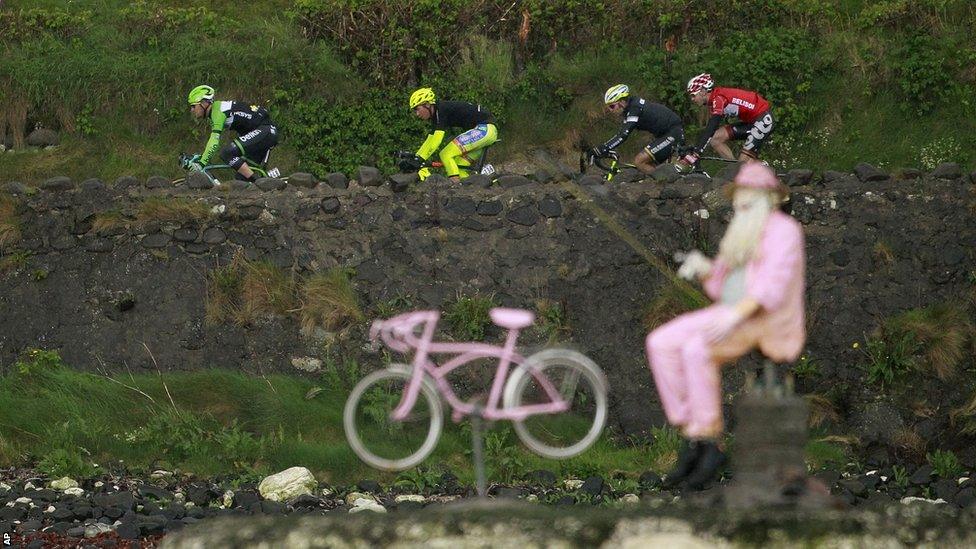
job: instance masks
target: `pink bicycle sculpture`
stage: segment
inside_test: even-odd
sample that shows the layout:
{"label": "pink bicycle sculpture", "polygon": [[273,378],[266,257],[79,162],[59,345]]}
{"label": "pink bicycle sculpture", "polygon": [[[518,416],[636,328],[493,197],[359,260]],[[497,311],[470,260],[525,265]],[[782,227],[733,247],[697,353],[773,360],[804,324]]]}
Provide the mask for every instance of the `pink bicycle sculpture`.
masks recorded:
{"label": "pink bicycle sculpture", "polygon": [[[588,448],[599,436],[605,423],[607,411],[606,382],[604,374],[593,361],[580,353],[567,349],[547,349],[525,358],[515,348],[519,331],[533,324],[534,314],[526,310],[495,308],[490,311],[492,322],[508,331],[504,344],[500,346],[477,342],[434,342],[433,335],[440,316],[437,311],[417,311],[373,322],[370,335],[374,342],[380,339],[392,350],[404,354],[414,351],[412,364],[392,364],[386,369],[370,373],[354,387],[345,405],[344,426],[347,438],[355,453],[368,465],[387,470],[403,470],[421,463],[436,448],[443,426],[442,398],[452,407],[452,418],[456,422],[469,415],[476,415],[488,420],[513,420],[516,433],[525,445],[541,456],[560,459],[576,455]],[[486,402],[462,401],[447,380],[449,374],[461,366],[484,359],[497,359],[497,367]],[[431,359],[432,355],[454,355],[438,366]]]}

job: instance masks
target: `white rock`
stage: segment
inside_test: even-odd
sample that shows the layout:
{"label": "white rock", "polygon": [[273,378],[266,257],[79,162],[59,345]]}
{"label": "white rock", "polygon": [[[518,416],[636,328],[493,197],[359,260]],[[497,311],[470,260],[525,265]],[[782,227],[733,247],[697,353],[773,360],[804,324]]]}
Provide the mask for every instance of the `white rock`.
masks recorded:
{"label": "white rock", "polygon": [[191,502],[186,502],[184,506],[187,509],[195,507],[196,505],[194,502],[190,501]]}
{"label": "white rock", "polygon": [[69,495],[78,496],[78,497],[82,496],[86,493],[82,488],[78,487],[68,488],[64,490],[64,494]]}
{"label": "white rock", "polygon": [[7,507],[13,507],[15,504],[15,502],[13,501],[9,501],[4,505]]}
{"label": "white rock", "polygon": [[234,492],[230,490],[226,490],[222,497],[222,508],[231,508],[233,504]]}
{"label": "white rock", "polygon": [[395,503],[410,502],[414,502],[422,504],[426,502],[426,498],[422,495],[410,494],[402,494],[395,497]]}
{"label": "white rock", "polygon": [[354,505],[355,501],[359,499],[370,499],[375,501],[375,497],[370,494],[358,492],[354,491],[349,493],[345,498],[346,504],[351,506]]}
{"label": "white rock", "polygon": [[266,499],[273,501],[285,501],[304,494],[311,494],[317,487],[317,481],[309,470],[304,467],[293,467],[269,476],[262,480],[258,487],[259,493]]}
{"label": "white rock", "polygon": [[91,538],[104,533],[110,532],[113,530],[111,526],[104,524],[96,522],[85,526],[85,534],[84,534],[86,538]]}
{"label": "white rock", "polygon": [[158,480],[161,479],[167,479],[173,477],[173,473],[169,471],[163,470],[157,470],[150,473],[150,478]]}
{"label": "white rock", "polygon": [[12,487],[6,483],[0,482],[0,491],[7,491],[11,490]]}
{"label": "white rock", "polygon": [[97,481],[94,483],[94,487],[97,488],[104,486],[104,482],[100,481]]}
{"label": "white rock", "polygon": [[945,504],[946,501],[940,498],[935,500],[919,497],[904,497],[899,501],[903,504],[919,503],[936,504]]}
{"label": "white rock", "polygon": [[64,491],[70,488],[76,488],[79,486],[78,482],[73,479],[69,477],[63,477],[53,481],[50,484],[51,489],[62,491]]}
{"label": "white rock", "polygon": [[576,490],[582,487],[583,483],[583,480],[575,479],[566,479],[563,481],[564,487],[568,490]]}
{"label": "white rock", "polygon": [[620,502],[626,504],[636,504],[640,502],[640,498],[636,494],[628,493],[620,498]]}
{"label": "white rock", "polygon": [[364,511],[370,511],[380,513],[386,513],[387,511],[385,508],[374,500],[365,498],[360,498],[355,501],[353,507],[350,508],[349,513],[356,513]]}
{"label": "white rock", "polygon": [[261,212],[262,213],[258,216],[258,220],[267,225],[272,225],[275,223],[275,219],[273,215],[266,209]]}
{"label": "white rock", "polygon": [[211,214],[215,216],[219,216],[225,213],[226,211],[226,205],[220,204],[212,207],[211,212]]}
{"label": "white rock", "polygon": [[24,490],[29,490],[36,489],[35,484],[34,486],[31,482],[27,482],[24,487]]}
{"label": "white rock", "polygon": [[971,477],[963,477],[959,478],[957,483],[961,485],[963,483],[971,479],[969,478]]}
{"label": "white rock", "polygon": [[709,211],[706,209],[702,208],[703,209],[696,210],[693,214],[702,219],[709,219],[710,213],[709,215]]}
{"label": "white rock", "polygon": [[307,372],[315,372],[321,369],[322,365],[322,360],[313,357],[305,356],[303,357],[295,357],[291,359],[292,366],[298,369]]}
{"label": "white rock", "polygon": [[525,501],[533,503],[537,503],[539,500],[538,496],[535,494],[530,494],[525,497]]}
{"label": "white rock", "polygon": [[32,502],[31,498],[25,497],[20,497],[15,500],[15,503],[28,504]]}
{"label": "white rock", "polygon": [[334,495],[334,491],[330,488],[326,487],[327,488],[322,488],[321,493],[322,497],[331,497]]}
{"label": "white rock", "polygon": [[44,513],[52,513],[56,510],[54,506],[53,505],[49,505],[49,507],[44,510]]}

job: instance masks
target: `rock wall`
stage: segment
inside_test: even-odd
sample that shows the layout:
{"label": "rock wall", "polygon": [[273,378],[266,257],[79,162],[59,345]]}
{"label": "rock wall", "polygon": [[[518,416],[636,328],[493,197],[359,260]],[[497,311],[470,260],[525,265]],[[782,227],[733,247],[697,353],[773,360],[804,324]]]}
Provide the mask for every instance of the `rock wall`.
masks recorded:
{"label": "rock wall", "polygon": [[[363,169],[353,182],[336,173],[320,183],[307,174],[247,187],[236,182],[212,190],[175,187],[165,178],[122,178],[113,184],[55,178],[35,188],[8,182],[4,199],[12,206],[20,238],[2,249],[0,283],[0,369],[9,369],[24,347],[59,348],[68,363],[87,370],[95,367],[175,370],[225,366],[254,372],[293,371],[292,357],[321,355],[322,344],[302,337],[292,317],[268,317],[245,327],[205,322],[207,271],[241,253],[250,259],[263,259],[302,275],[336,266],[353,267],[355,283],[366,309],[402,294],[419,307],[442,308],[459,293],[493,293],[500,304],[530,308],[539,297],[563,303],[574,343],[604,367],[610,379],[613,419],[627,433],[662,420],[643,352],[643,311],[671,283],[638,248],[643,246],[659,261],[668,262],[673,252],[701,246],[713,251],[731,212],[718,180],[698,176],[627,182],[639,178],[626,174],[607,186],[594,176],[561,181],[543,172],[533,179],[512,175],[460,188],[440,179],[408,188],[402,178],[390,184],[374,170]],[[976,234],[972,178],[950,164],[930,174],[909,173],[899,179],[862,165],[852,174],[793,170],[786,179],[794,191],[788,209],[805,225],[808,255],[809,351],[821,361],[828,383],[852,383],[852,401],[869,397],[852,343],[877,326],[880,319],[902,310],[956,299],[971,287]],[[212,213],[201,219],[169,223],[141,215],[147,203],[164,198],[203,204]],[[351,348],[363,347],[363,332],[355,332]],[[108,211],[117,223],[98,224]]]}

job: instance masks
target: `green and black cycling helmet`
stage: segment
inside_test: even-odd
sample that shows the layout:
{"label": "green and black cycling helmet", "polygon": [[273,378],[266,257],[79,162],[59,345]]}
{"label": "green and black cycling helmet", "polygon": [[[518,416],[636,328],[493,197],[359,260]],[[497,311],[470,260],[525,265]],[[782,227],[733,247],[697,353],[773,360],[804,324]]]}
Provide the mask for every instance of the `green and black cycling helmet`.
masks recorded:
{"label": "green and black cycling helmet", "polygon": [[629,97],[629,86],[622,84],[618,84],[611,87],[605,92],[604,99],[606,106],[625,98]]}
{"label": "green and black cycling helmet", "polygon": [[208,85],[199,85],[191,90],[188,95],[188,103],[191,105],[195,105],[204,100],[213,101],[215,94],[214,88]]}
{"label": "green and black cycling helmet", "polygon": [[411,94],[409,101],[409,105],[411,110],[415,109],[418,106],[426,104],[433,104],[436,100],[435,94],[432,88],[425,87],[418,89]]}

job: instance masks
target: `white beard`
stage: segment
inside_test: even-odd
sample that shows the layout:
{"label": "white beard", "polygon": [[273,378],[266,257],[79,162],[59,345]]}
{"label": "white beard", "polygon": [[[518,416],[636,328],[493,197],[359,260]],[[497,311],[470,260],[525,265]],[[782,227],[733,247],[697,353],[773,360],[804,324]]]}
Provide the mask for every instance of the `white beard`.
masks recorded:
{"label": "white beard", "polygon": [[763,191],[751,189],[738,189],[736,193],[737,203],[743,204],[747,203],[751,205],[747,210],[741,211],[737,208],[727,230],[720,243],[718,257],[734,269],[744,265],[753,258],[760,242],[763,229],[773,208],[773,202],[770,194]]}

